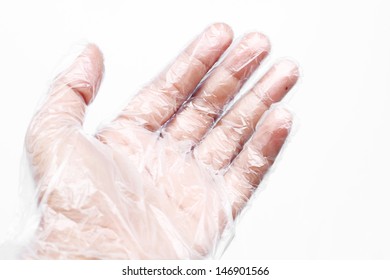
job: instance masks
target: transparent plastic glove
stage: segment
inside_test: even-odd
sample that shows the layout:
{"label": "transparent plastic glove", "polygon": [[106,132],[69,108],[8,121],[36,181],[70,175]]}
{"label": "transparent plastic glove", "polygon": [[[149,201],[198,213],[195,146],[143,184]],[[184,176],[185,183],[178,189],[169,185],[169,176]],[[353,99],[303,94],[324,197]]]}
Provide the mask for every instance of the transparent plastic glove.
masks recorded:
{"label": "transparent plastic glove", "polygon": [[281,61],[273,66],[254,87],[225,113],[226,106],[268,53],[270,46],[267,38],[259,33],[248,33],[231,49],[223,60],[209,72],[232,42],[232,30],[225,24],[214,24],[209,27],[192,42],[168,68],[140,91],[111,123],[99,129],[95,135],[87,135],[82,128],[86,107],[96,96],[103,74],[103,57],[96,45],[89,45],[67,70],[56,78],[44,103],[31,122],[26,138],[26,148],[37,189],[42,218],[34,240],[24,253],[25,258],[69,258],[106,259],[110,258],[161,259],[197,259],[215,256],[221,239],[228,240],[234,228],[234,220],[260,182],[277,155],[287,136],[291,125],[291,114],[282,108],[268,113],[263,121],[258,121],[274,102],[278,102],[296,82],[298,75],[297,66],[289,61]]}

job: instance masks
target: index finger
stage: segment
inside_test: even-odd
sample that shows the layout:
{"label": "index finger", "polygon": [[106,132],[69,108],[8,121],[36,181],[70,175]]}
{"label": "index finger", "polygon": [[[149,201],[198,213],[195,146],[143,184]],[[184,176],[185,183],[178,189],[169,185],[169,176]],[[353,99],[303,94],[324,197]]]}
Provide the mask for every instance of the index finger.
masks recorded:
{"label": "index finger", "polygon": [[161,127],[179,108],[182,104],[195,89],[201,80],[232,42],[233,33],[231,29],[228,25],[221,23],[216,23],[205,29],[176,59],[170,66],[145,87],[132,99],[128,105],[120,115],[119,118],[130,120],[142,125],[148,129],[154,131]]}

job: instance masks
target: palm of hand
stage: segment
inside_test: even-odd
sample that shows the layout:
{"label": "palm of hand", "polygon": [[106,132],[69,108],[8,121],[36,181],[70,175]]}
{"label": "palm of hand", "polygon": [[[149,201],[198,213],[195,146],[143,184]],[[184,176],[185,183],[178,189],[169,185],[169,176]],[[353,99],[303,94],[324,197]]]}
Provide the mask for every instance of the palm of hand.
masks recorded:
{"label": "palm of hand", "polygon": [[[268,39],[257,33],[248,34],[241,41],[201,85],[197,86],[205,74],[230,44],[232,35],[227,25],[217,24],[210,27],[189,46],[170,67],[140,92],[114,121],[99,130],[94,137],[85,134],[81,127],[86,105],[94,98],[100,83],[103,68],[100,51],[91,44],[68,70],[56,79],[48,99],[34,118],[27,136],[27,146],[39,192],[43,214],[33,257],[80,258],[201,258],[213,253],[224,231],[228,228],[273,161],[287,136],[291,121],[289,113],[284,110],[274,111],[258,126],[259,119],[272,103],[279,101],[294,84],[298,76],[296,67],[290,61],[283,61],[274,66],[247,95],[243,98],[213,127],[214,122],[223,111],[225,105],[239,89],[269,51]],[[186,101],[195,88],[195,93]]]}

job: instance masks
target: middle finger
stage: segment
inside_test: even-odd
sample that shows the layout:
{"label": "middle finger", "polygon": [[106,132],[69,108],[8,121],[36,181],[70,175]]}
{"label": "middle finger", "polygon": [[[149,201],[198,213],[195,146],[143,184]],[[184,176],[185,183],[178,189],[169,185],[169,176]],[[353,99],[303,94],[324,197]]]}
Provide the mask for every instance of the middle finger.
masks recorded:
{"label": "middle finger", "polygon": [[270,45],[267,37],[260,33],[248,33],[228,55],[224,61],[216,68],[183,107],[172,121],[166,126],[166,132],[178,140],[191,140],[195,144],[200,141],[205,134],[211,127],[216,119],[222,111],[226,103],[228,103],[239,90],[246,80],[254,71],[259,65],[263,58],[269,53]]}

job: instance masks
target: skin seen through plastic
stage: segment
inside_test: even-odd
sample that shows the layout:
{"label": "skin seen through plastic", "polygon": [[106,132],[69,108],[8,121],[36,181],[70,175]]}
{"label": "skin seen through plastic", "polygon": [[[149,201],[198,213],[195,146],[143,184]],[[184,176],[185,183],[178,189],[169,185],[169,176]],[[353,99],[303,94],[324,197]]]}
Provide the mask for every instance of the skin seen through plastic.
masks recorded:
{"label": "skin seen through plastic", "polygon": [[37,190],[42,218],[34,239],[24,252],[24,258],[137,259],[198,259],[216,256],[218,246],[231,237],[234,231],[234,220],[274,161],[286,138],[292,123],[291,115],[286,109],[276,109],[262,118],[272,104],[280,101],[299,78],[297,67],[292,61],[280,60],[214,125],[215,121],[270,50],[269,40],[261,33],[250,33],[244,36],[213,71],[209,71],[233,41],[233,33],[228,25],[217,23],[207,28],[179,55],[177,59],[138,93],[115,119],[92,136],[85,133],[82,128],[86,107],[96,96],[104,71],[102,54],[95,45],[90,44],[71,66],[56,78],[45,101],[33,119],[26,136],[26,147]]}

